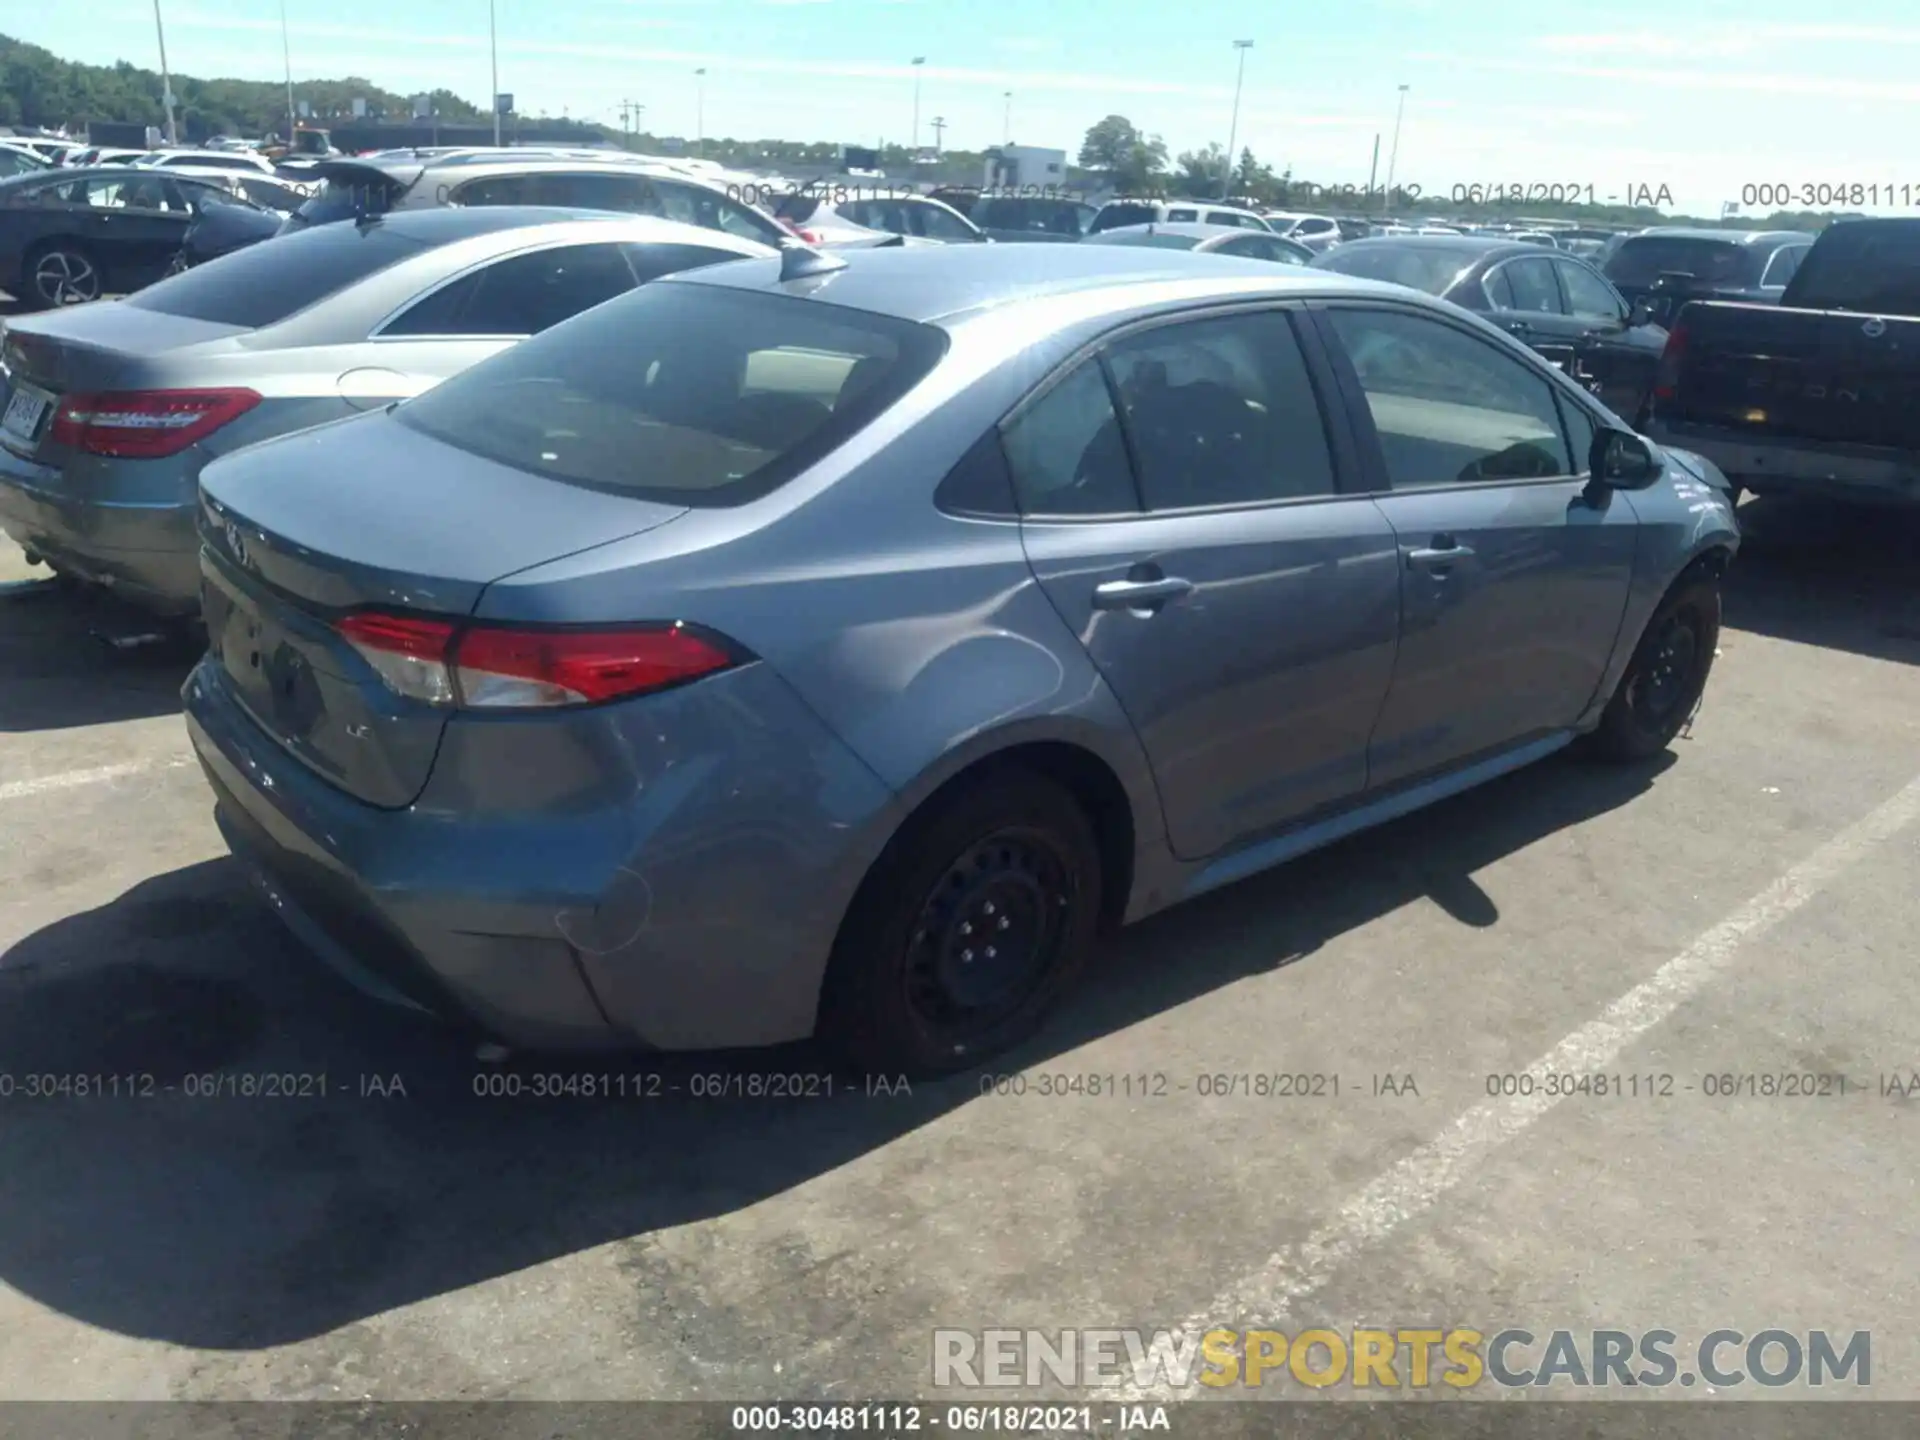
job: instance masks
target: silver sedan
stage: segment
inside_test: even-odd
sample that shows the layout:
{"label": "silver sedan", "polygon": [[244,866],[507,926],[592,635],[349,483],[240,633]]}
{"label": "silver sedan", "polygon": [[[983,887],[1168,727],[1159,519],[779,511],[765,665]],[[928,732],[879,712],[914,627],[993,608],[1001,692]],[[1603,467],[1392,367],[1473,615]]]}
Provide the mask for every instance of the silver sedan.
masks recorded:
{"label": "silver sedan", "polygon": [[197,480],[206,462],[268,438],[385,406],[420,392],[535,333],[665,273],[775,252],[757,241],[663,219],[511,207],[403,213],[356,225],[323,226],[244,249],[153,285],[122,301],[100,302],[9,322],[0,362],[0,525],[25,551],[71,577],[106,585],[151,610],[174,616],[196,612],[200,587],[193,519]]}

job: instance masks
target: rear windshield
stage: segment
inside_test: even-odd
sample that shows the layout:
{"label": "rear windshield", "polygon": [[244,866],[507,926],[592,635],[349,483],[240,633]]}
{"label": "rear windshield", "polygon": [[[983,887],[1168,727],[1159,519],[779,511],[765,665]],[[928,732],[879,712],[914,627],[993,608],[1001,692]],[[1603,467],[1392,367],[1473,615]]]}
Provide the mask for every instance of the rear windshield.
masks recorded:
{"label": "rear windshield", "polygon": [[1093,221],[1093,228],[1103,230],[1145,223],[1157,218],[1158,206],[1148,202],[1114,202],[1102,207]]}
{"label": "rear windshield", "polygon": [[344,220],[372,218],[387,213],[401,186],[367,171],[362,177],[326,179],[316,193],[300,205],[286,227],[288,231]]}
{"label": "rear windshield", "polygon": [[1094,211],[1091,207],[1073,202],[1037,198],[989,197],[976,201],[968,213],[973,223],[982,228],[1079,237],[1087,233]]}
{"label": "rear windshield", "polygon": [[1920,225],[1900,220],[1892,223],[1846,222],[1829,227],[1807,253],[1781,299],[1783,304],[1796,308],[1835,309],[1920,317]]}
{"label": "rear windshield", "polygon": [[378,227],[331,225],[244,248],[141,289],[122,302],[129,306],[217,324],[254,328],[275,324],[358,281],[423,250],[421,242]]}
{"label": "rear windshield", "polygon": [[1462,272],[1470,268],[1479,257],[1474,253],[1439,247],[1384,245],[1357,245],[1333,250],[1315,260],[1315,267],[1353,276],[1405,285],[1436,296],[1444,294]]}
{"label": "rear windshield", "polygon": [[1677,237],[1645,236],[1623,240],[1605,264],[1605,275],[1617,285],[1650,286],[1665,272],[1690,273],[1700,285],[1741,287],[1753,282],[1751,257],[1739,244],[1716,240]]}
{"label": "rear windshield", "polygon": [[890,407],[937,364],[947,345],[944,333],[932,327],[803,299],[710,285],[668,281],[643,287],[521,343],[398,407],[395,416],[412,428],[481,457],[566,483],[688,506],[729,506],[764,496],[830,453]]}

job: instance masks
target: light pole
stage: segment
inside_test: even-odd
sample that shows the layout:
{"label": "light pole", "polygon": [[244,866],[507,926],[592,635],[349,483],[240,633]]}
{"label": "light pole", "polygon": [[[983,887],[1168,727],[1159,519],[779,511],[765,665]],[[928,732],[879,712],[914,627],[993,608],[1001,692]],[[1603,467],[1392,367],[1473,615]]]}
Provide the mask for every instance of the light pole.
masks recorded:
{"label": "light pole", "polygon": [[498,81],[497,44],[497,0],[489,0],[491,79],[490,105],[493,112],[493,141],[496,148],[501,146],[501,122]]}
{"label": "light pole", "polygon": [[1237,136],[1238,111],[1241,99],[1246,54],[1253,46],[1253,40],[1235,40],[1232,45],[1238,53],[1237,75],[1229,137],[1224,166],[1222,199],[1227,198],[1230,192],[1235,162],[1234,153]]}
{"label": "light pole", "polygon": [[163,86],[163,102],[165,110],[168,140],[169,145],[178,145],[178,133],[173,93],[171,89],[170,74],[166,58],[163,26],[161,17],[160,0],[153,0]]}
{"label": "light pole", "polygon": [[1383,205],[1383,214],[1391,215],[1395,171],[1397,163],[1397,153],[1407,93],[1410,87],[1406,84],[1400,84],[1398,88],[1399,96],[1397,104],[1395,122],[1389,156],[1389,163]]}
{"label": "light pole", "polygon": [[288,121],[287,141],[289,153],[297,154],[294,144],[294,136],[297,120],[290,61],[290,39],[288,25],[288,13],[286,0],[281,0],[281,12],[283,36],[283,60],[285,69]]}
{"label": "light pole", "polygon": [[911,148],[914,153],[918,153],[918,134],[921,92],[921,68],[925,65],[925,56],[911,58],[914,76],[913,99],[913,116],[911,136]]}
{"label": "light pole", "polygon": [[1011,101],[1014,93],[1009,90],[1003,93],[1004,111],[1003,127],[1004,131],[1004,144],[1011,145]]}
{"label": "light pole", "polygon": [[694,71],[696,82],[696,151],[699,156],[704,156],[704,81],[707,71],[704,66]]}

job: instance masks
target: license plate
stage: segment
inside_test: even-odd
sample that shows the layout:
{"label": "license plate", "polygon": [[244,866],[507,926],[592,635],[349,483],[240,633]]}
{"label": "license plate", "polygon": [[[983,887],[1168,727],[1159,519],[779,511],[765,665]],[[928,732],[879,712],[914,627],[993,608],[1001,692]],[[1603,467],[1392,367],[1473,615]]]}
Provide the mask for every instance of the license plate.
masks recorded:
{"label": "license plate", "polygon": [[11,437],[29,443],[35,440],[41,425],[53,402],[53,396],[32,386],[22,383],[17,385],[0,421],[0,430]]}

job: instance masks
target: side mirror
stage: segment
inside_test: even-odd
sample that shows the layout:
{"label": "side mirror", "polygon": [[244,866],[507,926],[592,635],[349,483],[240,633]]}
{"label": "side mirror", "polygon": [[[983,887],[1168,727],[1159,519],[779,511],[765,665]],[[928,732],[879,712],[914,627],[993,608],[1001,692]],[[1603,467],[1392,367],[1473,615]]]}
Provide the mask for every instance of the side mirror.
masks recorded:
{"label": "side mirror", "polygon": [[1662,472],[1662,463],[1651,446],[1639,436],[1620,430],[1600,430],[1595,435],[1588,459],[1590,476],[1594,482],[1611,488],[1626,490],[1642,489],[1652,484]]}
{"label": "side mirror", "polygon": [[1649,324],[1653,317],[1653,308],[1647,300],[1643,298],[1633,302],[1626,322],[1629,328],[1636,328]]}

